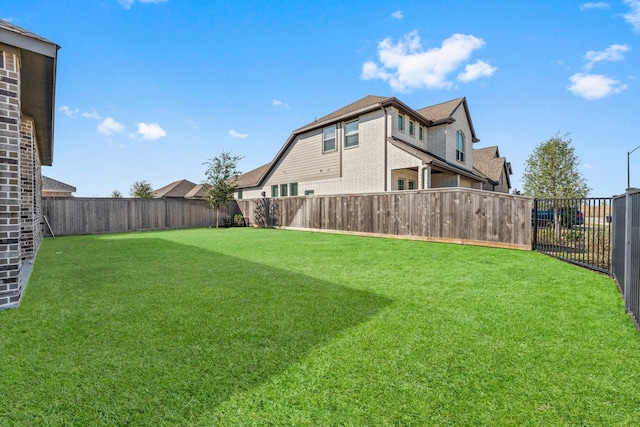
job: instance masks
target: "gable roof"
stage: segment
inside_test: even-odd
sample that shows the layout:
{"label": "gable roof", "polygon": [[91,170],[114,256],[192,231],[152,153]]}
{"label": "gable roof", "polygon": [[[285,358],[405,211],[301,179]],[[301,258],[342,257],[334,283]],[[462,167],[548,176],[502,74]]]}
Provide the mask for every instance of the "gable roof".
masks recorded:
{"label": "gable roof", "polygon": [[196,186],[196,184],[184,179],[177,181],[173,182],[157,190],[153,191],[154,198],[184,198],[186,194]]}
{"label": "gable roof", "polygon": [[508,187],[511,188],[510,179],[509,175],[512,173],[510,163],[506,161],[506,158],[500,156],[497,146],[493,146],[479,149],[473,149],[473,167],[485,176],[495,183],[499,183],[501,175],[504,171]]}
{"label": "gable roof", "polygon": [[368,95],[350,104],[311,122],[299,129],[306,128],[318,123],[330,122],[339,117],[363,110],[379,104],[386,100],[392,99],[392,98],[380,96]]}
{"label": "gable roof", "polygon": [[207,184],[198,184],[193,187],[190,191],[185,194],[184,198],[191,199],[203,199],[207,197]]}
{"label": "gable roof", "polygon": [[265,171],[269,169],[273,162],[268,163],[250,171],[237,177],[236,183],[239,188],[244,188],[256,186],[259,184],[260,179],[265,172]]}
{"label": "gable roof", "polygon": [[53,192],[67,192],[71,193],[76,192],[76,187],[70,185],[45,176],[43,174],[42,179],[42,191]]}
{"label": "gable roof", "polygon": [[444,123],[452,123],[456,120],[452,117],[459,107],[463,107],[466,115],[472,135],[472,142],[480,142],[476,135],[467,104],[466,97],[461,97],[452,100],[417,110],[418,113],[427,119],[433,122],[433,125]]}
{"label": "gable roof", "polygon": [[55,95],[57,60],[57,52],[61,47],[46,39],[1,19],[0,22],[0,43],[19,49],[21,58],[21,69],[25,71],[21,73],[20,91],[21,111],[26,115],[34,119],[36,138],[41,164],[51,166],[53,159],[54,122],[55,112]]}

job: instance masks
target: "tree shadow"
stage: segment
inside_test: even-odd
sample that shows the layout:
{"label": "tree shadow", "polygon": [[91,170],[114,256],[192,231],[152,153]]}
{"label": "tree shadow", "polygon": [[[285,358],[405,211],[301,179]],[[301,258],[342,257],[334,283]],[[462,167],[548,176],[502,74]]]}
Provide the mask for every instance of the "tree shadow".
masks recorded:
{"label": "tree shadow", "polygon": [[[85,237],[88,241],[81,250],[94,252],[91,265],[80,265],[71,253],[41,254],[19,314],[42,312],[50,307],[65,307],[48,311],[50,318],[37,320],[31,327],[40,328],[37,337],[26,343],[39,358],[32,366],[34,382],[22,387],[41,389],[57,403],[22,400],[21,405],[48,414],[47,421],[99,425],[136,425],[185,424],[221,404],[233,395],[256,387],[328,342],[337,335],[369,319],[391,302],[385,297],[296,273],[194,247],[156,238],[124,238],[110,239]],[[50,373],[52,369],[67,372],[63,377]],[[19,361],[20,354],[8,356]]]}

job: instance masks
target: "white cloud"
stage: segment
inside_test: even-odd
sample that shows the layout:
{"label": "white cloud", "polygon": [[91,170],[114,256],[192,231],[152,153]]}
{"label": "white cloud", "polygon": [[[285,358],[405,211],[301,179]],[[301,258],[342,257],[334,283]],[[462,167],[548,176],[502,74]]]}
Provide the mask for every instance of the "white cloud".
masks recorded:
{"label": "white cloud", "polygon": [[[441,47],[424,50],[417,30],[414,30],[397,43],[393,43],[389,38],[385,39],[378,44],[378,53],[380,65],[371,60],[363,65],[361,78],[365,80],[380,79],[389,83],[392,89],[403,92],[418,88],[436,89],[449,88],[454,84],[449,79],[449,75],[453,73],[469,59],[473,51],[484,46],[484,40],[471,35],[455,34],[443,41]],[[465,71],[459,75],[466,79],[485,77],[489,68],[494,72],[495,68],[488,66],[484,68],[484,73],[478,73],[473,77],[473,70],[482,70],[482,66],[476,64],[469,73]]]}
{"label": "white cloud", "polygon": [[119,133],[124,130],[124,126],[110,117],[106,117],[103,121],[98,124],[97,131],[102,134],[107,135],[114,133]]}
{"label": "white cloud", "polygon": [[588,100],[594,100],[602,98],[612,94],[617,94],[627,89],[627,86],[616,80],[604,75],[581,73],[577,73],[570,77],[571,85],[566,88],[576,95],[584,98]]}
{"label": "white cloud", "polygon": [[404,15],[402,11],[401,10],[397,10],[391,14],[391,17],[395,19],[400,20],[404,18]]}
{"label": "white cloud", "polygon": [[494,67],[483,61],[479,60],[473,64],[469,64],[465,66],[465,71],[459,74],[457,78],[460,81],[465,83],[471,81],[476,80],[482,77],[490,77],[498,68]]}
{"label": "white cloud", "polygon": [[630,10],[627,14],[623,15],[625,19],[633,28],[634,32],[640,32],[640,0],[624,0],[624,3],[629,6]]}
{"label": "white cloud", "polygon": [[624,59],[624,53],[630,50],[628,45],[614,44],[601,51],[588,51],[585,55],[585,59],[589,62],[585,65],[585,69],[588,70],[592,68],[595,64],[599,62],[610,61],[619,61]]}
{"label": "white cloud", "polygon": [[137,124],[138,128],[137,132],[143,139],[150,140],[156,140],[166,136],[165,130],[160,127],[157,123],[152,123],[148,124],[141,122]]}
{"label": "white cloud", "polygon": [[103,118],[98,114],[96,110],[91,111],[93,112],[84,112],[83,111],[82,116],[89,119],[95,119],[99,120]]}
{"label": "white cloud", "polygon": [[273,106],[276,107],[283,107],[289,109],[290,107],[288,104],[282,101],[275,99],[273,101]]}
{"label": "white cloud", "polygon": [[76,109],[71,109],[71,108],[65,105],[64,105],[59,108],[59,111],[61,111],[69,117],[71,118],[76,117],[79,113],[79,109],[75,108]]}
{"label": "white cloud", "polygon": [[199,130],[199,126],[198,125],[194,120],[190,119],[186,119],[184,122],[185,124],[195,130]]}
{"label": "white cloud", "polygon": [[[118,0],[119,3],[126,9],[130,9],[133,5],[135,2],[135,0]],[[140,4],[141,3],[149,3],[154,4],[166,2],[168,0],[138,0]]]}
{"label": "white cloud", "polygon": [[228,131],[229,135],[235,138],[247,138],[248,136],[248,134],[244,134],[240,133],[233,129],[232,129]]}
{"label": "white cloud", "polygon": [[609,9],[609,4],[605,2],[589,2],[587,3],[581,4],[579,7],[580,10],[583,11],[591,9]]}

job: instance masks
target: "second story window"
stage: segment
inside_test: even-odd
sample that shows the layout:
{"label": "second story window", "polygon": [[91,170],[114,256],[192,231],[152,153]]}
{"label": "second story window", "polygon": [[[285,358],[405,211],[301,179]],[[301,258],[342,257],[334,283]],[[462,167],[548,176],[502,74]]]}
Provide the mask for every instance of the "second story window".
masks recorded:
{"label": "second story window", "polygon": [[415,134],[415,122],[410,120],[409,123],[409,132],[410,136],[414,136]]}
{"label": "second story window", "polygon": [[419,140],[422,141],[423,141],[424,137],[424,129],[421,125],[419,128]]}
{"label": "second story window", "polygon": [[465,161],[465,138],[463,133],[459,130],[456,133],[456,160],[463,162]]}
{"label": "second story window", "polygon": [[336,126],[334,125],[332,126],[328,126],[323,129],[323,152],[334,151],[336,150]]}
{"label": "second story window", "polygon": [[398,116],[398,130],[400,131],[404,131],[405,126],[404,121],[404,116],[400,114]]}
{"label": "second story window", "polygon": [[278,197],[278,185],[272,185],[271,188],[271,197]]}
{"label": "second story window", "polygon": [[346,123],[345,128],[345,147],[351,147],[359,145],[359,126],[358,119],[350,122]]}

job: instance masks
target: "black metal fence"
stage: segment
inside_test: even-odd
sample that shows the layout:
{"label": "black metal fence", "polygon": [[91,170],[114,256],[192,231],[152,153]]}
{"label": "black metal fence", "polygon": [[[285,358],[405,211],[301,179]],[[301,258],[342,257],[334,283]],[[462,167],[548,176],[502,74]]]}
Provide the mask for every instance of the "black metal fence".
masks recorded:
{"label": "black metal fence", "polygon": [[613,198],[613,211],[614,219],[612,247],[613,260],[611,273],[618,285],[623,296],[626,310],[632,315],[636,324],[640,329],[640,189],[631,189],[624,194]]}
{"label": "black metal fence", "polygon": [[611,274],[612,250],[612,198],[577,198],[575,199],[535,199],[531,215],[532,227],[532,249],[563,260],[572,263],[607,274]]}

